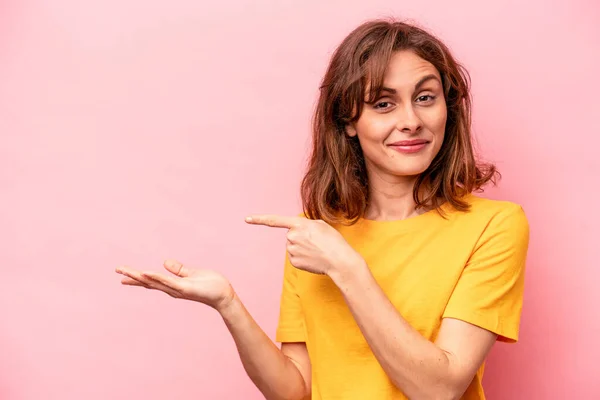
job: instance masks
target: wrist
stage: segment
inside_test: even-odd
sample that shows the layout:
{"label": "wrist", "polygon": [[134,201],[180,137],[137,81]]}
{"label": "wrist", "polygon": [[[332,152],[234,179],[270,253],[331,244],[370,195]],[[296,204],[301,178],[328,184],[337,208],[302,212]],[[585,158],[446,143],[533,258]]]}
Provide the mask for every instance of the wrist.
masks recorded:
{"label": "wrist", "polygon": [[336,285],[340,288],[358,279],[358,280],[362,279],[360,277],[369,272],[368,266],[366,262],[362,257],[358,256],[356,260],[352,262],[343,264],[335,268],[331,268],[328,272],[328,275]]}
{"label": "wrist", "polygon": [[235,309],[239,307],[240,300],[237,295],[232,288],[230,293],[229,293],[220,301],[214,306],[215,310],[224,318],[229,317],[235,313]]}

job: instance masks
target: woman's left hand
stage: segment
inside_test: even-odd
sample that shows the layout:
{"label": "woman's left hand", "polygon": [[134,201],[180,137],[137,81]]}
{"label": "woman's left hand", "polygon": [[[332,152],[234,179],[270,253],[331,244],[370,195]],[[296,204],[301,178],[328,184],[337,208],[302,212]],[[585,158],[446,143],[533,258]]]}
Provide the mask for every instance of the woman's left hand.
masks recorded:
{"label": "woman's left hand", "polygon": [[287,250],[290,262],[296,268],[313,273],[330,275],[334,273],[340,273],[364,264],[364,260],[346,241],[338,231],[322,220],[312,220],[300,217],[293,217],[273,215],[257,215],[246,218],[246,223],[288,229],[287,236]]}

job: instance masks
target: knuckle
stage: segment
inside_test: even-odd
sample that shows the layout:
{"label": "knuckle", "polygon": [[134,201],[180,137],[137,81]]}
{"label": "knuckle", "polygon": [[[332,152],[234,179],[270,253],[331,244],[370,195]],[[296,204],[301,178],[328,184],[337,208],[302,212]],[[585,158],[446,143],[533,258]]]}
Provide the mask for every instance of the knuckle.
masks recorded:
{"label": "knuckle", "polygon": [[287,251],[289,255],[290,258],[294,258],[295,256],[295,254],[296,246],[295,246],[292,244],[291,244],[287,246]]}

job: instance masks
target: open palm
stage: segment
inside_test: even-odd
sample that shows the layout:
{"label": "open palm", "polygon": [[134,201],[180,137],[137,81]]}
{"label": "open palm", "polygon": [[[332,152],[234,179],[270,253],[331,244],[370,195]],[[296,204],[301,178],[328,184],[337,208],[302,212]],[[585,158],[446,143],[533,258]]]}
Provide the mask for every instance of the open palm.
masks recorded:
{"label": "open palm", "polygon": [[127,267],[120,267],[116,269],[116,272],[123,275],[122,284],[126,285],[143,287],[149,289],[159,290],[175,298],[180,298],[200,302],[218,310],[232,300],[234,296],[234,292],[228,280],[222,275],[215,271],[202,269],[191,269],[174,260],[167,260],[164,264],[165,269],[173,275],[168,275],[154,272],[144,271],[140,271]]}

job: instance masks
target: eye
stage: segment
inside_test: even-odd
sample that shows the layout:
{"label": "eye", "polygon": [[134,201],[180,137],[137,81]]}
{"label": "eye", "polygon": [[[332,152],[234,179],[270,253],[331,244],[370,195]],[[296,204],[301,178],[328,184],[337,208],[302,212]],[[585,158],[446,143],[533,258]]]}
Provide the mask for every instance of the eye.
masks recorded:
{"label": "eye", "polygon": [[431,95],[424,95],[417,97],[416,101],[420,103],[429,103],[433,101],[436,97]]}
{"label": "eye", "polygon": [[381,110],[384,109],[390,108],[392,103],[388,101],[381,101],[374,104],[373,108]]}

